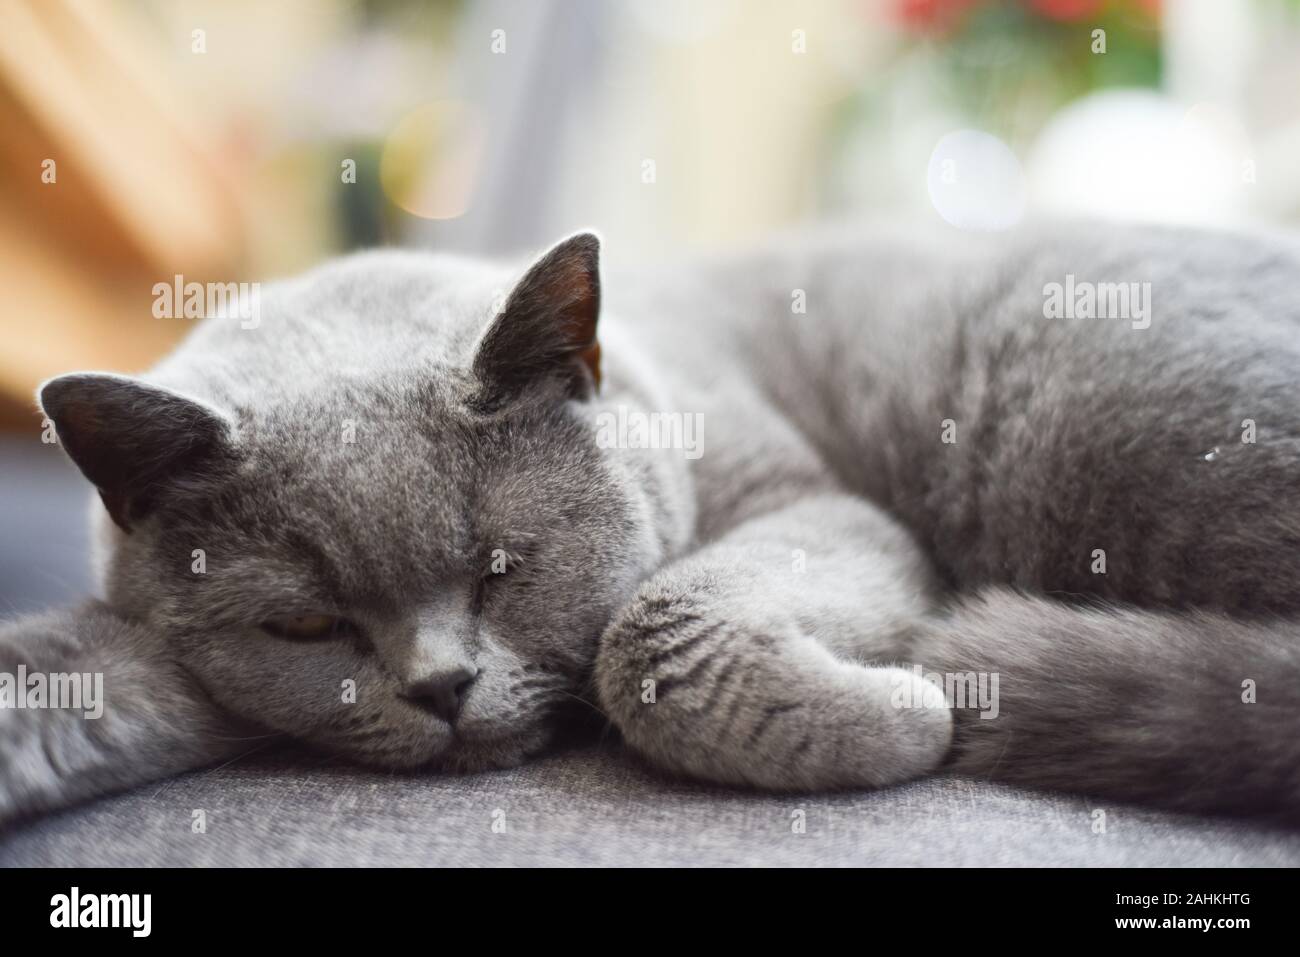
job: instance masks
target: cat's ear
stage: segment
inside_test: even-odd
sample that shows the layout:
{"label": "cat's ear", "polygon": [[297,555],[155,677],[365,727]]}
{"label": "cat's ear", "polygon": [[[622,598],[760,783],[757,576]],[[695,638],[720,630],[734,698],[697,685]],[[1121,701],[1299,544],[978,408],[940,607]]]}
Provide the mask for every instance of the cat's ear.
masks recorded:
{"label": "cat's ear", "polygon": [[560,242],[533,264],[509,296],[501,313],[494,318],[477,346],[472,369],[486,396],[498,400],[510,397],[541,379],[561,377],[568,383],[572,395],[586,399],[601,385],[600,352],[596,329],[600,311],[599,238],[585,231]]}
{"label": "cat's ear", "polygon": [[74,373],[52,378],[38,389],[38,400],[45,415],[54,423],[60,444],[86,477],[96,486],[111,517],[124,531],[145,515],[170,486],[207,475],[233,459],[230,422],[218,411],[172,391],[127,377],[102,373]]}

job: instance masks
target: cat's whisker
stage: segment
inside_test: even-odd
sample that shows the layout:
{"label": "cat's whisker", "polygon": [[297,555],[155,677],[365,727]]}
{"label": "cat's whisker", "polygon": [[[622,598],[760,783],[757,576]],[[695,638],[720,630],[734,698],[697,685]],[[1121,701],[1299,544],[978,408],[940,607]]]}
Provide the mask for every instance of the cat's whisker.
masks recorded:
{"label": "cat's whisker", "polygon": [[216,740],[229,741],[249,741],[262,740],[276,738],[288,738],[291,736],[286,732],[272,732],[264,735],[234,736],[212,735]]}
{"label": "cat's whisker", "polygon": [[610,722],[613,720],[608,713],[594,702],[583,697],[564,690],[557,690],[556,692],[559,696],[576,701],[584,705]]}
{"label": "cat's whisker", "polygon": [[240,760],[265,749],[271,742],[266,742],[262,744],[241,753],[221,764],[209,769],[204,772],[205,776],[209,776],[223,769],[232,765]]}

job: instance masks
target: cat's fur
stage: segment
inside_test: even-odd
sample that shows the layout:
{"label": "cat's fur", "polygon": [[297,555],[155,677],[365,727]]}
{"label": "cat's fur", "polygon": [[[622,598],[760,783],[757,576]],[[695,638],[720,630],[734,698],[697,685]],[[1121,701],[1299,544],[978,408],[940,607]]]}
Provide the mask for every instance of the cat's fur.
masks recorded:
{"label": "cat's fur", "polygon": [[[596,239],[583,233],[560,244],[526,272],[456,258],[389,252],[350,257],[264,291],[259,328],[213,318],[142,381],[82,373],[50,381],[40,395],[65,447],[102,493],[100,572],[107,606],[9,625],[0,635],[0,662],[54,670],[71,658],[106,662],[109,724],[0,710],[0,820],[219,758],[257,734],[280,732],[381,767],[510,765],[543,747],[565,702],[593,698],[632,746],[663,767],[710,780],[785,789],[885,785],[945,767],[1005,780],[1185,808],[1300,817],[1300,398],[1300,258],[1281,243],[1153,229],[1074,230],[1067,227],[970,242],[889,232],[808,237],[730,259],[599,282]],[[1071,275],[1094,282],[1151,282],[1151,328],[1116,319],[1045,319],[1043,287]],[[621,409],[703,415],[704,453],[601,447],[597,417]],[[999,717],[944,707],[899,707],[934,687],[904,666],[999,674]],[[359,631],[307,644],[269,635],[258,626],[276,614],[344,614]],[[477,668],[454,729],[415,693],[427,674]],[[141,705],[139,675],[155,673],[163,689]],[[1242,443],[1243,419],[1255,420],[1259,440]]]}

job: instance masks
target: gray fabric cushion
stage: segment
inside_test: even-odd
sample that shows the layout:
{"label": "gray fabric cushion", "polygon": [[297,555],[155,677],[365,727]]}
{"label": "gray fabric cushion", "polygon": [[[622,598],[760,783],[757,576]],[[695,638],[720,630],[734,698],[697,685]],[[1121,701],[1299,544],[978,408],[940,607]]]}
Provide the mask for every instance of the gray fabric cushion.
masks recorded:
{"label": "gray fabric cushion", "polygon": [[[243,759],[220,769],[198,772],[30,823],[0,838],[0,866],[491,865],[745,865],[1240,866],[1300,864],[1300,834],[1237,822],[1177,816],[1076,798],[1034,794],[962,779],[937,778],[890,790],[811,796],[774,796],[715,789],[663,779],[613,745],[557,755],[510,771],[460,777],[383,775],[292,753]],[[192,811],[206,811],[207,833],[191,833]],[[1094,834],[1092,811],[1106,811],[1106,834]],[[793,833],[793,813],[804,811],[807,832]],[[504,833],[493,832],[494,811],[503,812]]]}

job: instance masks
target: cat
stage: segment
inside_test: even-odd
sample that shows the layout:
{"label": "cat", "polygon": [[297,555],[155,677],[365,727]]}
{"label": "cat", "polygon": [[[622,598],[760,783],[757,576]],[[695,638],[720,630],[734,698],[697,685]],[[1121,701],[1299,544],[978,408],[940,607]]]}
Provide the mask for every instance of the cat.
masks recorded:
{"label": "cat", "polygon": [[[103,672],[107,706],[98,722],[65,711],[0,709],[0,821],[8,821],[231,757],[276,734],[379,768],[470,770],[512,766],[549,746],[561,715],[581,701],[601,710],[631,748],[665,771],[723,784],[781,790],[882,787],[941,770],[1176,809],[1246,814],[1295,823],[1300,799],[1300,398],[1300,257],[1286,241],[1159,228],[1063,225],[976,237],[903,229],[830,229],[684,265],[601,276],[599,238],[584,231],[561,241],[525,269],[440,254],[382,251],[352,255],[263,290],[257,328],[214,316],[144,377],[74,372],[45,382],[37,396],[64,449],[95,488],[97,601],[0,627],[0,671]],[[1142,322],[1090,306],[1061,317],[1048,292],[1067,283],[1143,284]],[[646,422],[696,422],[693,451],[647,440]]]}

